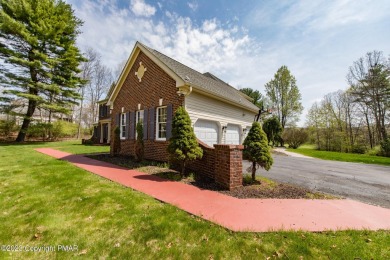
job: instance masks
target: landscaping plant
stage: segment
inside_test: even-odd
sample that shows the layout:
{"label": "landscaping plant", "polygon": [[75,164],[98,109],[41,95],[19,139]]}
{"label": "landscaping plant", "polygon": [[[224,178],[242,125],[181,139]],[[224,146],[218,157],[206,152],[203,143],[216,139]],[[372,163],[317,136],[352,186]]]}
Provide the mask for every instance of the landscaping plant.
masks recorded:
{"label": "landscaping plant", "polygon": [[142,122],[138,122],[136,126],[137,138],[136,137],[135,150],[135,160],[139,162],[143,160],[144,156],[144,151],[143,132],[143,126]]}
{"label": "landscaping plant", "polygon": [[275,146],[278,140],[280,140],[280,136],[283,130],[283,129],[279,120],[276,116],[273,116],[265,120],[262,127],[267,136],[269,146],[272,141],[272,146]]}
{"label": "landscaping plant", "polygon": [[118,127],[117,126],[114,130],[114,137],[113,144],[112,155],[116,156],[119,155],[120,151],[121,151],[121,147],[120,132],[120,128]]}
{"label": "landscaping plant", "polygon": [[308,138],[308,134],[306,130],[302,128],[286,128],[283,133],[282,136],[283,140],[289,145],[289,148],[297,149],[300,146],[306,142]]}
{"label": "landscaping plant", "polygon": [[261,167],[268,171],[271,167],[273,163],[273,160],[271,156],[270,149],[268,142],[267,137],[261,126],[259,122],[253,122],[252,126],[247,136],[244,141],[243,146],[244,144],[244,149],[243,154],[248,160],[252,162],[252,179],[253,183],[256,179],[255,177],[256,172],[256,168]]}
{"label": "landscaping plant", "polygon": [[181,167],[181,175],[184,176],[186,164],[190,161],[203,157],[203,150],[199,146],[193,129],[191,125],[191,121],[189,116],[184,107],[180,106],[176,111],[173,118],[172,127],[172,135],[169,141],[168,151],[170,155],[170,159],[173,161],[179,162]]}

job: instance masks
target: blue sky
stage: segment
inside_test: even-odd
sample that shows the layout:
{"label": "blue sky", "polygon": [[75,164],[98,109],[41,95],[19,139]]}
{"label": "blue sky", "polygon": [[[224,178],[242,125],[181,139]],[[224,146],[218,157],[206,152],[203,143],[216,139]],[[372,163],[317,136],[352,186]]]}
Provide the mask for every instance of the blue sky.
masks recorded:
{"label": "blue sky", "polygon": [[383,51],[386,57],[390,57],[390,1],[386,0],[365,1],[358,0],[258,1],[224,1],[220,0],[196,1],[161,0],[157,1],[141,0],[66,0],[73,6],[76,15],[85,22],[77,43],[81,48],[92,47],[101,54],[104,62],[115,71],[120,67],[127,58],[137,40],[201,72],[209,71],[238,88],[248,87],[257,89],[264,93],[264,86],[273,76],[279,67],[286,65],[295,77],[302,96],[302,102],[305,110],[298,125],[304,125],[304,117],[313,102],[320,100],[327,93],[347,88],[346,75],[352,63],[369,51],[376,50]]}

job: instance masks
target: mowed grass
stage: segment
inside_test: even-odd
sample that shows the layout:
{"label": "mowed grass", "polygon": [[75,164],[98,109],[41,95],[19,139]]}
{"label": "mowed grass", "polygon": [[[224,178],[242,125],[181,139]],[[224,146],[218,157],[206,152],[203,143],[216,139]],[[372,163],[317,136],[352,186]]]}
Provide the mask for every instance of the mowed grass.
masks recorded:
{"label": "mowed grass", "polygon": [[339,152],[323,151],[316,150],[313,145],[304,145],[296,149],[289,148],[288,151],[293,152],[312,157],[327,160],[341,161],[348,162],[364,163],[369,164],[374,164],[390,166],[390,157],[385,157],[363,154],[343,153]]}
{"label": "mowed grass", "polygon": [[285,259],[332,259],[390,259],[390,231],[351,231],[312,233],[306,232],[235,233],[191,215],[170,205],[162,203],[146,195],[94,175],[63,161],[35,152],[33,148],[44,147],[55,147],[65,151],[89,153],[101,152],[108,147],[81,146],[74,142],[42,143],[24,145],[0,145],[0,245],[20,245],[37,246],[78,245],[78,251],[70,252],[59,251],[53,252],[10,252],[0,251],[0,259],[68,259],[76,257],[87,259],[104,259],[108,258],[125,259],[266,259],[267,257]]}

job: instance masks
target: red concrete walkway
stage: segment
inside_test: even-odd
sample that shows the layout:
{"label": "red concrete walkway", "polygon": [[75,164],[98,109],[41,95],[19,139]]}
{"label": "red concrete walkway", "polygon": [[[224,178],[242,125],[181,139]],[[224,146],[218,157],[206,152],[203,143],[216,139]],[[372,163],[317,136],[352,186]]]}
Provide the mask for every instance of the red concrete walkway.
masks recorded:
{"label": "red concrete walkway", "polygon": [[181,209],[235,231],[241,231],[264,232],[276,230],[298,230],[315,231],[357,229],[377,230],[382,229],[390,229],[390,209],[374,206],[351,200],[315,200],[293,199],[238,199],[215,192],[201,189],[191,185],[170,181],[151,175],[128,169],[104,162],[95,160],[79,155],[74,155],[48,148],[36,149],[38,151],[56,158],[68,161],[78,167],[149,195],[157,199],[173,205]]}

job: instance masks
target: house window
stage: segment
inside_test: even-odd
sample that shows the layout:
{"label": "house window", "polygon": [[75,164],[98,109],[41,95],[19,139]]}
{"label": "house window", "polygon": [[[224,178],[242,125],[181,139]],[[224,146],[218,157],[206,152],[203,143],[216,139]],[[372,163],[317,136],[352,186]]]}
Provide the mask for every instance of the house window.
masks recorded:
{"label": "house window", "polygon": [[144,118],[144,110],[138,110],[140,111],[136,111],[136,117],[135,132],[135,136],[137,139],[137,126],[139,121],[142,125]]}
{"label": "house window", "polygon": [[122,113],[120,117],[120,137],[121,139],[125,139],[126,137],[126,114],[124,113]]}
{"label": "house window", "polygon": [[167,112],[167,107],[160,107],[158,108],[157,109],[157,113],[156,122],[157,126],[156,133],[157,136],[156,137],[157,140],[166,140],[166,130]]}

